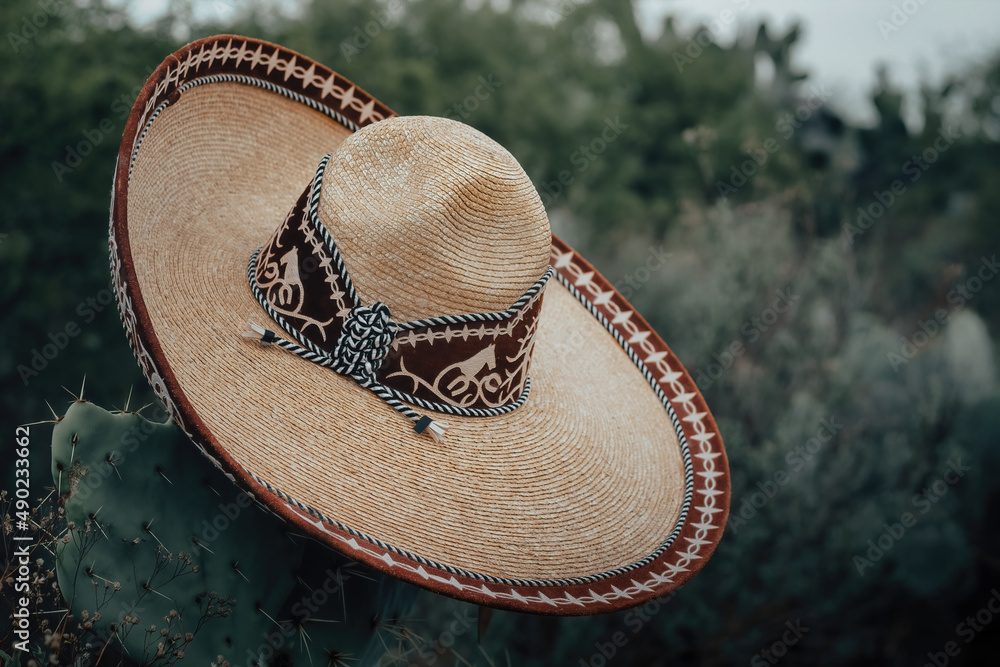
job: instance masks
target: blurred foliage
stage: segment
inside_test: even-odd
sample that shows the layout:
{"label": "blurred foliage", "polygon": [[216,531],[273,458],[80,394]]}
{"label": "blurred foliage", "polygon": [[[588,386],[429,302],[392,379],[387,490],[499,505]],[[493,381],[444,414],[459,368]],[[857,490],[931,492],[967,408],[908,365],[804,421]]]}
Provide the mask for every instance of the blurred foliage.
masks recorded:
{"label": "blurred foliage", "polygon": [[[5,0],[0,11],[6,42],[0,46],[0,297],[7,314],[0,324],[0,412],[6,425],[42,419],[88,374],[88,397],[111,407],[134,388],[133,405],[152,399],[125,343],[114,305],[101,304],[109,284],[106,237],[109,186],[126,113],[146,76],[169,53],[190,39],[221,32],[253,35],[287,45],[335,68],[402,114],[450,115],[482,130],[512,151],[540,190],[556,232],[581,249],[657,328],[698,381],[722,428],[732,469],[734,514],[750,502],[753,516],[730,527],[711,563],[656,614],[557,619],[498,613],[481,647],[471,632],[442,644],[441,628],[462,606],[446,599],[426,602],[424,632],[432,648],[413,664],[597,665],[598,647],[620,630],[628,640],[612,660],[624,665],[727,664],[754,660],[797,619],[810,629],[782,658],[783,664],[919,664],[954,640],[962,651],[950,664],[978,664],[994,654],[1000,623],[987,626],[968,644],[956,632],[961,620],[982,608],[1000,579],[1000,482],[996,477],[1000,415],[993,346],[1000,323],[1000,285],[986,262],[1000,250],[1000,55],[922,90],[922,122],[917,129],[902,121],[902,95],[885,71],[871,97],[879,118],[872,127],[856,127],[793,61],[799,29],[775,36],[766,26],[747,26],[734,45],[718,45],[706,29],[680,34],[669,18],[657,39],[642,38],[628,3],[619,0],[474,2],[444,0],[315,2],[294,8],[262,1],[176,2],[151,25],[137,27],[127,14],[100,1]],[[908,510],[918,521],[861,574],[856,561]],[[18,372],[72,323],[80,329],[35,376]],[[923,513],[923,504],[954,460],[971,468]],[[823,418],[842,426],[806,460],[801,453],[821,432]],[[653,274],[640,271],[651,247],[673,253]],[[487,100],[474,98],[482,78],[493,83]],[[943,129],[954,138],[945,151],[933,148]],[[761,508],[751,506],[768,487],[777,489]],[[784,293],[791,306],[777,313],[775,292]],[[612,140],[597,141],[606,127],[617,127]],[[48,469],[41,437],[38,470]]]}

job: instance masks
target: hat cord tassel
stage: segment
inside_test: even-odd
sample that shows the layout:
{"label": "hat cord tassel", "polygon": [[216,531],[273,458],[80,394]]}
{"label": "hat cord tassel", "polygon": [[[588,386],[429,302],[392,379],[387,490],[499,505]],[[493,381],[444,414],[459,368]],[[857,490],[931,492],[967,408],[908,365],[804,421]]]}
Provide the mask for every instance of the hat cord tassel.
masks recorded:
{"label": "hat cord tassel", "polygon": [[[348,375],[357,383],[377,396],[400,413],[415,422],[414,431],[418,433],[426,433],[440,443],[448,426],[425,415],[421,415],[393,396],[388,389],[371,377],[356,372]],[[334,357],[309,350],[278,336],[272,331],[248,321],[241,335],[245,338],[258,341],[262,346],[273,344],[316,364],[336,370],[338,363]]]}

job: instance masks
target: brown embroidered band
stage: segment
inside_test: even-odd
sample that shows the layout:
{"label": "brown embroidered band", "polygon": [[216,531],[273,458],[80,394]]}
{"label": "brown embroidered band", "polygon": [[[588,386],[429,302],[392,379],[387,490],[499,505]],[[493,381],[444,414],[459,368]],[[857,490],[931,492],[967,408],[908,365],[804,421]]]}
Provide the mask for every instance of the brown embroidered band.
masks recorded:
{"label": "brown embroidered band", "polygon": [[317,214],[324,173],[331,154],[321,160],[311,186],[304,191],[270,241],[251,255],[247,274],[253,292],[265,311],[295,340],[286,340],[259,326],[249,323],[243,335],[266,344],[272,343],[352,379],[416,422],[416,432],[428,431],[438,440],[446,427],[413,411],[406,403],[426,409],[465,416],[494,416],[514,410],[525,402],[530,390],[529,369],[533,342],[545,284],[554,271],[551,267],[509,308],[502,312],[443,316],[402,323],[393,322],[388,307],[380,301],[367,306],[361,304],[335,242]]}

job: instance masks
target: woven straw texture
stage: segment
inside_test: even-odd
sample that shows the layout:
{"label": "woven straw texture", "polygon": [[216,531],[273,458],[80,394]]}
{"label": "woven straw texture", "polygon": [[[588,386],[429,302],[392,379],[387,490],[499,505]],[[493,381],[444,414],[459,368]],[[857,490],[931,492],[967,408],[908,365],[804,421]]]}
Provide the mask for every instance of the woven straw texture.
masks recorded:
{"label": "woven straw texture", "polygon": [[358,292],[365,304],[377,298],[387,304],[398,322],[446,314],[504,311],[544,273],[549,261],[551,241],[546,213],[535,189],[514,157],[488,137],[456,121],[433,117],[391,118],[364,129],[347,139],[325,175],[319,217],[334,234]]}
{"label": "woven straw texture", "polygon": [[[564,287],[551,280],[546,290],[531,367],[532,391],[526,406],[490,419],[439,415],[449,429],[442,443],[415,434],[406,420],[356,383],[281,351],[245,342],[238,333],[247,319],[270,326],[246,283],[246,263],[252,252],[269,238],[309,181],[322,154],[337,150],[350,133],[329,119],[264,90],[224,83],[189,90],[158,117],[138,152],[129,186],[128,214],[133,263],[155,335],[184,394],[212,434],[240,464],[285,493],[352,528],[427,559],[497,577],[556,578],[591,575],[632,563],[654,551],[676,525],[684,493],[684,470],[673,426],[661,403],[619,345]],[[420,137],[438,122],[420,121],[354,140],[324,185],[320,215],[337,240],[363,301],[385,300],[397,320],[507,308],[543,271],[549,257],[548,226],[534,190],[507,152],[478,135],[445,136],[433,145]],[[372,158],[370,138],[385,142],[374,151],[392,151],[393,134],[417,133],[412,162],[388,171],[351,170],[351,163]],[[411,193],[438,182],[454,188],[452,195],[417,199]],[[477,187],[467,169],[487,168],[495,180]],[[420,145],[442,158],[439,167],[424,167]]]}

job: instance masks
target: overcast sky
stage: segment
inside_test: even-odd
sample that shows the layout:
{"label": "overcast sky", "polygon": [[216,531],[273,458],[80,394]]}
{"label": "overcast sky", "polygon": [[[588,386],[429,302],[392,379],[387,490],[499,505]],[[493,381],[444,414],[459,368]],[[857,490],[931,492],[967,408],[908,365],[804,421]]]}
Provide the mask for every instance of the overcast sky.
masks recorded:
{"label": "overcast sky", "polygon": [[[799,66],[811,73],[811,80],[827,85],[834,92],[831,104],[858,122],[870,121],[874,114],[867,97],[875,82],[875,68],[878,63],[888,64],[893,80],[909,91],[916,91],[922,75],[936,81],[1000,49],[1000,0],[636,0],[637,11],[645,33],[652,36],[659,32],[664,15],[675,14],[679,28],[692,30],[699,22],[716,23],[721,41],[732,40],[741,26],[754,25],[763,18],[775,29],[771,36],[782,33],[796,20],[803,24],[804,36],[794,57]],[[194,0],[197,16],[225,18],[240,4],[239,0]],[[162,12],[168,0],[131,0],[132,14],[142,21]],[[504,0],[485,0],[505,5]],[[475,5],[484,0],[471,0]]]}
{"label": "overcast sky", "polygon": [[[873,111],[866,97],[875,84],[875,68],[878,63],[888,64],[893,79],[910,91],[917,90],[923,73],[934,82],[968,64],[979,61],[1000,49],[1000,0],[639,0],[638,7],[645,29],[651,34],[658,32],[663,16],[673,13],[680,27],[692,28],[699,22],[717,21],[725,38],[733,39],[738,24],[755,24],[763,18],[782,33],[796,20],[801,21],[805,34],[794,57],[799,66],[810,72],[811,78],[832,88],[838,108],[860,120],[871,119]],[[733,13],[729,26],[721,26],[726,9]]]}

